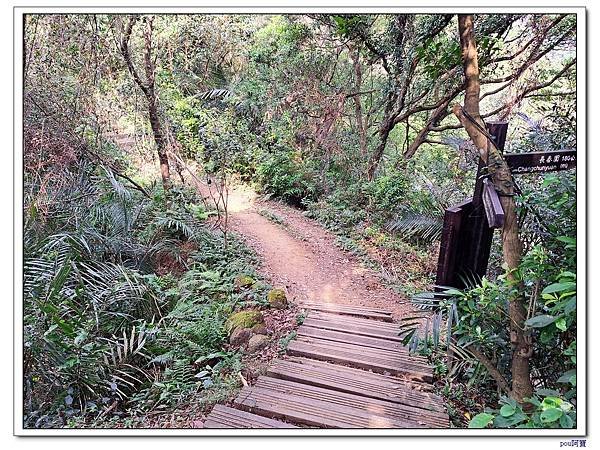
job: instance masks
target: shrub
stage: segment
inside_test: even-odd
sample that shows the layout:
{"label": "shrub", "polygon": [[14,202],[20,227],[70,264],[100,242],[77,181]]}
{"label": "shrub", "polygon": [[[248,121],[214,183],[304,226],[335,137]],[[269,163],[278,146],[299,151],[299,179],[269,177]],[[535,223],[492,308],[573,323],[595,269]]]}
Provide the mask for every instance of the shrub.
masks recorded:
{"label": "shrub", "polygon": [[258,166],[257,170],[259,183],[263,191],[274,195],[295,206],[302,206],[305,202],[316,200],[321,192],[320,188],[317,185],[317,175],[311,164],[300,158],[299,154],[292,152],[278,152],[267,156],[265,160]]}
{"label": "shrub", "polygon": [[490,426],[494,428],[566,428],[570,429],[576,427],[576,413],[573,404],[568,401],[556,396],[548,394],[547,390],[541,390],[528,401],[534,406],[531,410],[525,410],[515,401],[507,397],[503,397],[500,402],[500,409],[490,409],[473,417],[469,423],[469,428],[484,428]]}
{"label": "shrub", "polygon": [[401,206],[410,202],[408,196],[411,186],[411,182],[407,175],[407,171],[399,171],[395,170],[390,173],[379,177],[373,181],[365,185],[369,203],[369,209],[388,218],[392,216]]}

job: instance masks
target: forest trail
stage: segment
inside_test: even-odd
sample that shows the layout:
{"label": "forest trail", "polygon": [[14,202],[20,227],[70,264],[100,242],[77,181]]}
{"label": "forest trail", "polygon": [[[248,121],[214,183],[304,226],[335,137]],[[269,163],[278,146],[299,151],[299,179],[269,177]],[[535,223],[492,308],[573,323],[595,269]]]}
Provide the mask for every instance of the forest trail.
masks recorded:
{"label": "forest trail", "polygon": [[[262,273],[273,286],[285,288],[290,300],[296,303],[307,302],[325,304],[340,304],[390,310],[396,320],[413,310],[411,303],[397,293],[385,287],[376,272],[365,267],[358,258],[339,248],[336,244],[336,236],[298,210],[275,201],[261,200],[256,193],[241,185],[229,191],[228,205],[230,229],[241,236],[252,249],[260,256]],[[209,202],[208,186],[204,185],[199,189]]]}
{"label": "forest trail", "polygon": [[[288,343],[284,355],[272,361],[266,372],[250,385],[246,385],[232,402],[216,405],[198,426],[207,429],[238,428],[448,428],[449,420],[443,399],[432,392],[433,369],[427,358],[409,353],[398,333],[397,320],[412,310],[411,305],[394,292],[384,287],[375,272],[364,267],[359,260],[336,247],[336,237],[300,211],[277,202],[260,200],[256,193],[246,188],[237,187],[228,194],[229,228],[242,237],[259,255],[262,263],[261,272],[273,286],[285,288],[289,299],[303,308],[306,314],[293,340]],[[211,200],[209,185],[202,185],[199,190],[207,201]]]}

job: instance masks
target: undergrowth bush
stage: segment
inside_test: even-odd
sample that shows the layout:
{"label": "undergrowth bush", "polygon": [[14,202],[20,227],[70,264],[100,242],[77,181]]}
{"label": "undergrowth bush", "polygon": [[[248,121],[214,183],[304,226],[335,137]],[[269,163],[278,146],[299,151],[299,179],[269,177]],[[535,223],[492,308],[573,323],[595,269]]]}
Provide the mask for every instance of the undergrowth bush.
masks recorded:
{"label": "undergrowth bush", "polygon": [[[25,203],[24,258],[24,333],[25,427],[53,427],[73,424],[98,426],[99,422],[125,416],[131,408],[142,414],[154,409],[167,410],[217,385],[232,386],[226,379],[239,371],[239,355],[223,351],[226,316],[240,303],[265,303],[266,284],[239,293],[234,291],[234,278],[241,273],[249,273],[257,278],[250,268],[254,261],[248,250],[237,242],[225,246],[223,237],[204,222],[210,214],[188,188],[173,186],[166,201],[160,188],[155,188],[149,198],[123,185],[109,169],[86,163],[84,159],[45,184],[43,193],[34,179],[27,179],[29,196]],[[73,197],[84,200],[72,203]]]}
{"label": "undergrowth bush", "polygon": [[272,194],[296,206],[301,206],[306,202],[315,200],[319,197],[321,190],[316,181],[316,173],[311,162],[301,158],[297,153],[291,152],[278,152],[267,156],[259,165],[257,169],[258,179],[263,191],[267,193]]}

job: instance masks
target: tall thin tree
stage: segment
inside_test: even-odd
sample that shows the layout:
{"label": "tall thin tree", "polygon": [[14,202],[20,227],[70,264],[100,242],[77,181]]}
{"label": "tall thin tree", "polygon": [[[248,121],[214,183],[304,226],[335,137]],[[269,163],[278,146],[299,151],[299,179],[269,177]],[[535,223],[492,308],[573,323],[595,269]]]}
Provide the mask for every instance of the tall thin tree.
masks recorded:
{"label": "tall thin tree", "polygon": [[522,246],[520,242],[516,210],[514,182],[508,165],[486,132],[480,113],[480,89],[478,55],[474,34],[473,15],[459,15],[458,20],[459,34],[465,80],[465,89],[464,108],[457,104],[453,105],[453,111],[477,148],[481,157],[487,164],[488,173],[499,195],[505,216],[505,221],[502,232],[503,257],[508,269],[508,279],[517,285],[514,297],[509,301],[510,339],[513,349],[511,368],[511,382],[510,395],[519,402],[532,395],[533,389],[531,381],[529,361],[532,355],[533,348],[530,337],[525,331],[526,313],[524,291],[516,274],[522,255]]}
{"label": "tall thin tree", "polygon": [[131,16],[126,24],[120,46],[120,50],[126,63],[128,69],[134,80],[142,91],[147,101],[148,117],[150,122],[159,159],[162,180],[164,191],[168,192],[170,185],[170,171],[166,139],[158,110],[158,98],[156,93],[155,78],[155,62],[152,57],[153,17],[144,17],[143,21],[146,25],[143,31],[144,43],[144,52],[143,56],[144,64],[145,80],[142,80],[134,64],[129,44],[134,27],[139,18],[138,16]]}

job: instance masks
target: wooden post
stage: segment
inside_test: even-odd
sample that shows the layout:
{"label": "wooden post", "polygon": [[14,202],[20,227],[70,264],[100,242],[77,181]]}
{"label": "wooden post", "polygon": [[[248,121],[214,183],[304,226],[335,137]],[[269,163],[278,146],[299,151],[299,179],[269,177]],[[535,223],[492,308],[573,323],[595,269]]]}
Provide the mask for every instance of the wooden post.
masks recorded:
{"label": "wooden post", "polygon": [[462,227],[466,220],[472,209],[472,202],[469,200],[458,205],[445,210],[444,221],[437,268],[436,285],[441,286],[457,286],[456,272],[457,262],[463,259],[464,250],[468,243],[464,241],[465,232]]}
{"label": "wooden post", "polygon": [[[486,165],[480,158],[473,198],[455,207],[447,209],[445,214],[436,281],[437,286],[450,286],[460,288],[466,287],[463,279],[481,278],[486,274],[491,248],[494,228],[490,228],[485,211],[483,201],[483,194]],[[508,126],[507,122],[491,122],[486,124],[489,133],[493,136],[495,143],[501,152],[504,148]]]}
{"label": "wooden post", "polygon": [[[473,197],[473,209],[471,214],[468,219],[467,227],[469,231],[471,244],[468,251],[465,255],[465,259],[460,262],[459,273],[466,277],[475,277],[478,279],[486,275],[491,249],[494,229],[490,227],[486,216],[482,198],[484,185],[483,181],[486,173],[486,164],[480,159],[478,169],[476,182]],[[488,131],[492,136],[497,147],[502,152],[504,149],[508,126],[508,122],[491,122],[485,124]],[[464,283],[461,283],[462,287],[464,287]]]}

